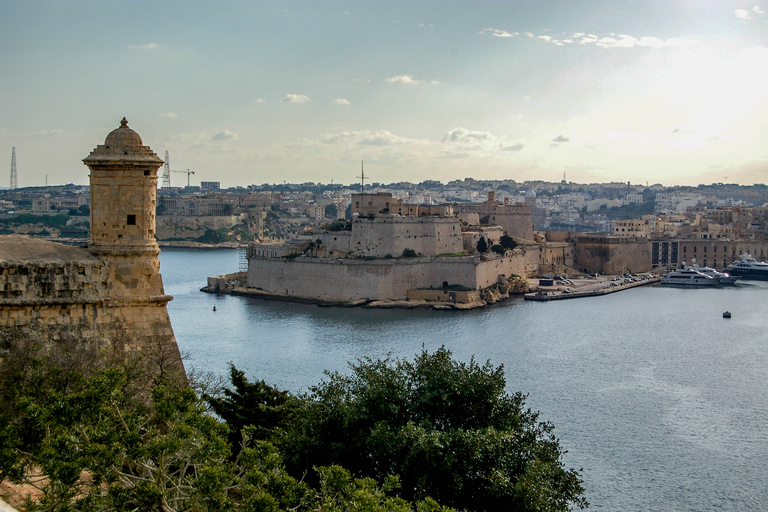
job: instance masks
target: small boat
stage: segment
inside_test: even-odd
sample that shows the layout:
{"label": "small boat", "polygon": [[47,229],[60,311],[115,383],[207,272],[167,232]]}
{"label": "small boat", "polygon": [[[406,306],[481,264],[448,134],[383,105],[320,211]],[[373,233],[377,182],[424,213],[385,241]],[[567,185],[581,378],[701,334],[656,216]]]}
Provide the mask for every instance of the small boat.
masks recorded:
{"label": "small boat", "polygon": [[731,313],[729,311],[725,311],[723,314],[723,318],[729,319],[730,317],[731,319]]}
{"label": "small boat", "polygon": [[212,312],[216,312],[217,310],[216,306],[214,305],[212,310],[214,311]]}

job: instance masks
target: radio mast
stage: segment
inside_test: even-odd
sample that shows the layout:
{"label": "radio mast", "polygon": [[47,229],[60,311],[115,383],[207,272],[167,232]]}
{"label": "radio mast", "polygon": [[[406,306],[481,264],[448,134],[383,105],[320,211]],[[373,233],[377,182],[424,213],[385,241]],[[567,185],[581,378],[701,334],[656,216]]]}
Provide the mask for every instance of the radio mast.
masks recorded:
{"label": "radio mast", "polygon": [[16,158],[15,151],[15,146],[12,149],[12,158],[10,178],[10,189],[13,190],[18,187],[17,176]]}
{"label": "radio mast", "polygon": [[169,155],[167,149],[165,152],[165,160],[164,167],[162,184],[161,188],[166,189],[171,188],[170,177]]}

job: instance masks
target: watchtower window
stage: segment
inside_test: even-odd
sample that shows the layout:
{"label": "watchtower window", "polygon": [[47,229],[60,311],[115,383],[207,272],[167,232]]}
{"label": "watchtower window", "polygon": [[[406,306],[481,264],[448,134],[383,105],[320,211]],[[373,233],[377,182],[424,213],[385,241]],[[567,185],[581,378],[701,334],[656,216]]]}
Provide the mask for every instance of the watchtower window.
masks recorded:
{"label": "watchtower window", "polygon": [[145,170],[144,172],[144,176],[148,176],[150,175],[150,171],[149,170]]}
{"label": "watchtower window", "polygon": [[127,219],[126,224],[129,225],[136,225],[136,215],[132,214],[128,214],[130,215],[127,215]]}

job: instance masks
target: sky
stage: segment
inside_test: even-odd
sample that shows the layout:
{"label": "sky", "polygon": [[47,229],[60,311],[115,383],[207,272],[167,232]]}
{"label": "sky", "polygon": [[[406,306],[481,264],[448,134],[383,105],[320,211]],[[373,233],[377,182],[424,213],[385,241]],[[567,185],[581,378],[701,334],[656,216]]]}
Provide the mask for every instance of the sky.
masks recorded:
{"label": "sky", "polygon": [[7,162],[0,185],[8,185],[12,147],[16,148],[19,187],[88,182],[88,170],[81,162],[123,118],[162,159],[168,150],[174,186],[186,185],[186,170],[195,171],[189,182],[220,181],[222,187],[281,182],[357,183],[363,161],[366,176],[375,182],[439,180],[443,182],[465,178],[594,182],[629,181],[635,184],[768,183],[768,0],[445,1],[232,1],[0,0],[0,162]]}

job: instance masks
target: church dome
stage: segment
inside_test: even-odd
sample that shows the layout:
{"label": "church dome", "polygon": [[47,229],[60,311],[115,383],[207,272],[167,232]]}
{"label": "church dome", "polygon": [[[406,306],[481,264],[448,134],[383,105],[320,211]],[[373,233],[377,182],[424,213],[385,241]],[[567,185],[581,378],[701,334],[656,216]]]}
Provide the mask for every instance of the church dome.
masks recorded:
{"label": "church dome", "polygon": [[532,188],[525,193],[525,197],[528,198],[535,198],[537,197],[536,193]]}
{"label": "church dome", "polygon": [[108,148],[113,148],[117,149],[126,147],[137,146],[139,147],[144,146],[142,140],[138,133],[128,127],[128,123],[125,117],[121,121],[120,127],[114,130],[107,135],[104,145]]}

